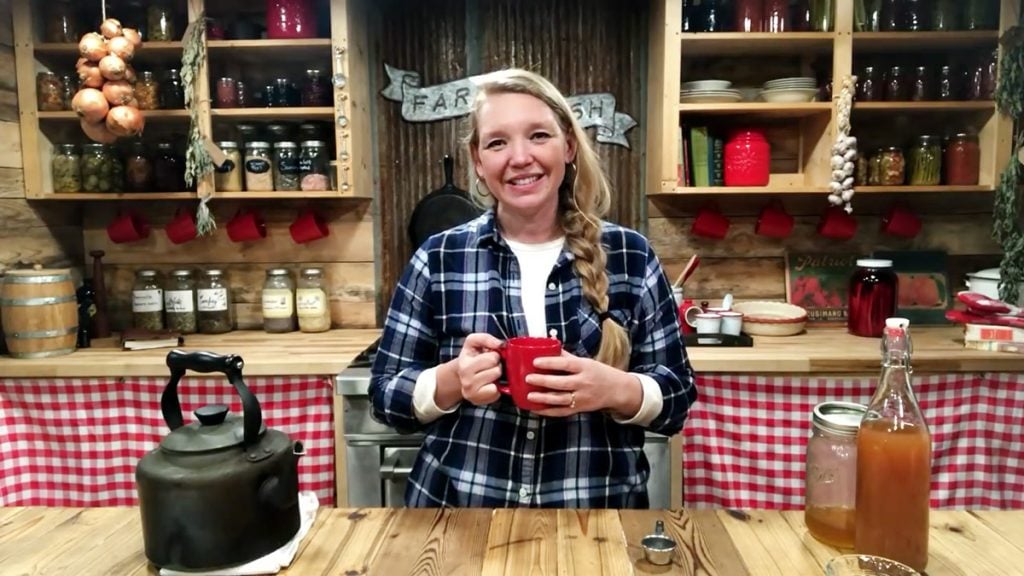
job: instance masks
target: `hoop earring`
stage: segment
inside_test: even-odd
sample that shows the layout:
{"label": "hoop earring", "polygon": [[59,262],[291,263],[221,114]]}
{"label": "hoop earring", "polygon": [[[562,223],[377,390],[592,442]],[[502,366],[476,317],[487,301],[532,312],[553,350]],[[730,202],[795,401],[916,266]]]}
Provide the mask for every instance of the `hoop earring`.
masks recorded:
{"label": "hoop earring", "polygon": [[489,191],[485,186],[486,193],[481,191],[480,186],[481,181],[479,177],[477,177],[474,183],[474,188],[477,194],[482,197],[488,197],[491,195]]}

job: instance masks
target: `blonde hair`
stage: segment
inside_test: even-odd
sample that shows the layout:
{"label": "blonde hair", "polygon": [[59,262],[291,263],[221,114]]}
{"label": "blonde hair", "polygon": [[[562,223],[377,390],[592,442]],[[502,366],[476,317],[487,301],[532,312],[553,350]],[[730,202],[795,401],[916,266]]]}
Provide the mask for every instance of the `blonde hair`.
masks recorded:
{"label": "blonde hair", "polygon": [[[565,98],[551,82],[538,74],[523,69],[507,69],[488,74],[479,79],[476,96],[469,115],[469,130],[466,140],[471,156],[479,144],[478,113],[488,95],[510,93],[530,95],[544,102],[552,111],[565,136],[576,144],[575,162],[566,168],[566,177],[559,189],[559,215],[568,248],[575,256],[574,267],[580,279],[584,296],[601,318],[602,338],[595,359],[608,365],[625,370],[632,350],[626,329],[607,315],[609,304],[608,290],[609,284],[606,268],[606,254],[603,246],[600,220],[608,211],[611,201],[610,185],[601,165],[600,159]],[[494,200],[490,193],[482,194],[476,183],[470,188],[474,201],[485,207],[493,206]]]}

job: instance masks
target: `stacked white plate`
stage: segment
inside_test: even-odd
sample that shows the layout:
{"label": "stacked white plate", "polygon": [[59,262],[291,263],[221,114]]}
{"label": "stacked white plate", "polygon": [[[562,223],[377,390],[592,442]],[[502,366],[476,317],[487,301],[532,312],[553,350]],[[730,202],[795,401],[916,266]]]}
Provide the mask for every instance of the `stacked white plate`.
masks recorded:
{"label": "stacked white plate", "polygon": [[731,88],[731,82],[726,80],[710,79],[686,82],[681,84],[680,103],[730,103],[742,100],[742,94],[737,90]]}
{"label": "stacked white plate", "polygon": [[770,80],[764,84],[760,94],[761,99],[767,102],[781,103],[808,102],[814,101],[818,92],[815,79],[811,77],[791,77]]}

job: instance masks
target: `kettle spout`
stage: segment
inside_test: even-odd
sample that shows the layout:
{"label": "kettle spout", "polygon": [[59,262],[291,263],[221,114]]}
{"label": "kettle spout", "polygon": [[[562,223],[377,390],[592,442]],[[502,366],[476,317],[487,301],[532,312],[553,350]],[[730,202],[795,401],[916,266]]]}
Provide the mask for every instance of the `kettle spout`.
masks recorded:
{"label": "kettle spout", "polygon": [[304,446],[301,442],[296,441],[293,445],[292,450],[293,455],[300,457],[306,454]]}

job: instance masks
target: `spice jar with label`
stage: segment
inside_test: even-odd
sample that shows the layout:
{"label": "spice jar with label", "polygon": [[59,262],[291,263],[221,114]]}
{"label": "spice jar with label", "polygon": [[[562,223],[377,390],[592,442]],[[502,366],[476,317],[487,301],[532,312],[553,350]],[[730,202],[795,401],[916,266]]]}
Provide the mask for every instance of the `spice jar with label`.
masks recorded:
{"label": "spice jar with label", "polygon": [[908,184],[916,186],[931,186],[940,184],[941,175],[942,153],[939,136],[922,135],[917,138],[916,144],[910,149],[910,162],[911,166]]}
{"label": "spice jar with label", "polygon": [[164,290],[164,303],[167,329],[185,334],[196,333],[198,328],[196,307],[196,289],[192,271],[187,269],[173,270]]}
{"label": "spice jar with label", "polygon": [[323,270],[319,268],[307,268],[302,270],[296,291],[296,308],[299,327],[302,332],[316,333],[328,330],[331,326],[331,319],[328,296],[324,286]]}
{"label": "spice jar with label", "polygon": [[133,326],[138,329],[155,331],[164,329],[163,310],[163,293],[156,270],[144,269],[136,272],[136,276],[131,295],[131,307],[133,319]]}
{"label": "spice jar with label", "polygon": [[64,110],[63,97],[63,86],[58,76],[51,72],[38,72],[36,80],[38,111],[60,111]]}
{"label": "spice jar with label", "polygon": [[275,268],[267,270],[261,298],[264,330],[269,333],[280,333],[291,332],[295,330],[295,284],[291,278],[288,269]]}
{"label": "spice jar with label", "polygon": [[274,143],[274,164],[273,168],[274,180],[274,189],[278,191],[300,191],[300,166],[298,145],[293,142],[286,142],[282,141]]}
{"label": "spice jar with label", "polygon": [[244,160],[245,186],[247,191],[274,191],[274,186],[272,168],[271,147],[270,143],[264,141],[246,142]]}
{"label": "spice jar with label", "polygon": [[879,185],[890,186],[895,186],[902,185],[905,180],[905,160],[902,150],[898,147],[889,147],[881,151],[880,155],[879,178]]}
{"label": "spice jar with label", "polygon": [[980,149],[977,135],[966,133],[958,133],[951,137],[946,146],[943,163],[945,184],[952,185],[977,185],[979,180],[980,162]]}
{"label": "spice jar with label", "polygon": [[82,145],[81,171],[82,185],[82,192],[110,192],[112,188],[112,167],[111,160],[103,144],[92,143]]}
{"label": "spice jar with label", "polygon": [[806,445],[805,504],[805,523],[810,533],[818,540],[839,548],[852,548],[854,544],[855,512],[856,508],[857,434],[866,406],[848,402],[829,401],[821,403],[814,407],[812,417],[812,434]]}
{"label": "spice jar with label", "polygon": [[225,155],[226,159],[221,165],[216,167],[214,175],[215,187],[217,191],[240,191],[243,189],[242,180],[243,160],[237,142],[231,141],[222,141],[217,143],[217,145]]}
{"label": "spice jar with label", "polygon": [[326,143],[322,141],[303,141],[299,163],[300,181],[300,188],[304,191],[323,191],[329,189],[329,179],[327,175],[327,166],[328,160],[326,152]]}
{"label": "spice jar with label", "polygon": [[152,71],[142,71],[139,75],[135,87],[134,95],[140,110],[155,110],[160,108],[160,97],[159,92],[160,86],[156,79]]}
{"label": "spice jar with label", "polygon": [[218,269],[211,269],[205,271],[196,284],[197,298],[197,326],[200,333],[207,334],[218,334],[232,331],[231,303],[229,287],[222,271]]}
{"label": "spice jar with label", "polygon": [[54,193],[72,193],[81,191],[82,187],[81,174],[81,160],[75,144],[60,144],[57,148],[57,154],[53,157],[51,164],[53,183]]}

